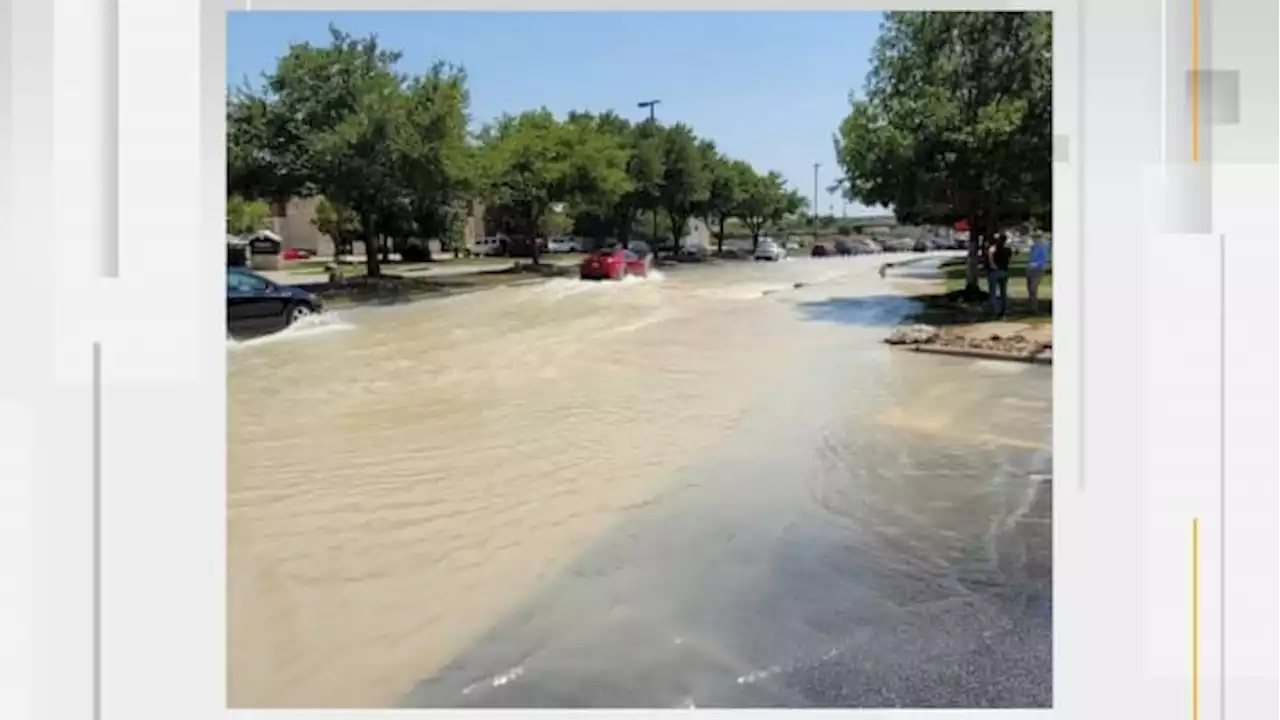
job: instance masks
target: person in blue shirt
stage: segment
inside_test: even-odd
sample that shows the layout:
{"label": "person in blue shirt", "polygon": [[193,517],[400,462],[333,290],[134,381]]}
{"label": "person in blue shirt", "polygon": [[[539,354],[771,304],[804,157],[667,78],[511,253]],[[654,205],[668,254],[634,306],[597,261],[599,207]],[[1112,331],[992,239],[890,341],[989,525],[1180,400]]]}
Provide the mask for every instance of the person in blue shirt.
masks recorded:
{"label": "person in blue shirt", "polygon": [[1038,314],[1038,290],[1042,279],[1048,268],[1050,259],[1049,244],[1043,237],[1037,237],[1030,248],[1026,273],[1026,282],[1031,314]]}

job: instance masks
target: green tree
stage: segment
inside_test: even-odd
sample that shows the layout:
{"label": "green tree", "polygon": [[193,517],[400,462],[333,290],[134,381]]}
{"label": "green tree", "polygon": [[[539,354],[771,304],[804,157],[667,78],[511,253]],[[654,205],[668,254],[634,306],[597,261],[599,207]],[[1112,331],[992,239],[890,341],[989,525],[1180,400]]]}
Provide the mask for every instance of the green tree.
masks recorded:
{"label": "green tree", "polygon": [[764,175],[752,174],[745,182],[741,198],[733,214],[743,223],[751,234],[753,251],[758,248],[760,238],[765,229],[782,221],[788,215],[804,207],[804,199],[795,191],[787,187],[782,175],[774,170]]}
{"label": "green tree", "polygon": [[549,111],[543,109],[515,115],[505,115],[480,132],[482,173],[485,183],[486,207],[497,220],[501,229],[515,240],[527,244],[534,262],[538,262],[538,244],[536,240],[544,217],[555,202],[564,202],[568,193],[570,158],[563,128]]}
{"label": "green tree", "polygon": [[574,225],[573,216],[566,210],[558,210],[554,207],[541,219],[540,234],[545,237],[550,238],[562,236],[572,232]]}
{"label": "green tree", "polygon": [[[437,239],[448,249],[453,249],[453,240],[460,213],[465,214],[464,205],[479,189],[474,148],[470,144],[468,129],[469,94],[463,69],[438,62],[426,74],[412,79],[407,88],[404,118],[396,136],[400,174],[408,191],[408,223],[413,234],[424,240]],[[430,243],[425,243],[426,254],[430,259]]]}
{"label": "green tree", "polygon": [[333,241],[335,260],[339,256],[350,253],[353,239],[362,235],[358,217],[351,211],[333,203],[326,198],[320,198],[315,208],[314,215],[312,222],[318,231],[328,236]]}
{"label": "green tree", "polygon": [[704,207],[704,219],[709,227],[715,227],[714,235],[718,253],[723,253],[726,234],[726,225],[740,211],[747,189],[755,179],[755,172],[749,164],[744,161],[731,159],[718,154],[712,164],[711,181],[707,202]]}
{"label": "green tree", "polygon": [[604,113],[595,116],[580,114],[566,123],[566,139],[569,144],[571,161],[568,201],[571,214],[584,210],[598,216],[612,218],[616,234],[622,230],[622,225],[627,219],[625,200],[634,188],[634,183],[628,171],[634,152],[628,122],[611,113]]}
{"label": "green tree", "polygon": [[400,244],[425,232],[440,236],[449,225],[452,205],[474,185],[467,134],[467,96],[464,72],[441,63],[420,77],[406,77],[395,70],[401,54],[381,47],[374,36],[358,38],[331,27],[328,45],[292,44],[257,92],[246,88],[234,97],[228,117],[229,156],[228,167],[232,188],[243,187],[255,197],[279,198],[318,194],[355,215],[366,250],[369,276],[380,276],[383,255],[392,249],[382,241],[388,237]]}
{"label": "green tree", "polygon": [[630,187],[626,169],[628,154],[626,146],[610,133],[602,131],[596,122],[579,117],[569,122],[560,122],[548,111],[544,109],[504,116],[481,132],[481,165],[487,205],[509,233],[526,244],[534,262],[539,260],[538,236],[548,215],[556,204],[563,203],[572,208],[607,208],[617,202]]}
{"label": "green tree", "polygon": [[843,187],[849,199],[891,207],[901,222],[946,225],[963,218],[972,225],[967,288],[976,292],[979,243],[1001,229],[1033,218],[1042,222],[1051,215],[1052,172],[1051,75],[1051,14],[1046,12],[894,12],[885,16],[861,100],[856,100],[835,136],[836,154],[845,175]]}
{"label": "green tree", "polygon": [[690,127],[683,124],[677,124],[665,130],[662,140],[663,168],[662,180],[657,193],[658,203],[669,219],[673,243],[679,244],[680,236],[687,231],[688,221],[700,213],[707,203],[712,183],[711,168],[707,161],[707,153]]}
{"label": "green tree", "polygon": [[262,200],[247,200],[239,195],[232,195],[227,199],[226,212],[227,233],[238,235],[244,235],[266,228],[271,218],[271,209],[268,203]]}
{"label": "green tree", "polygon": [[357,215],[365,243],[369,276],[380,276],[379,231],[402,205],[406,192],[399,180],[392,143],[402,111],[402,80],[392,69],[400,54],[381,49],[374,37],[358,39],[331,26],[329,45],[293,44],[265,79],[262,91],[243,90],[229,121],[229,136],[247,149],[237,152],[230,169],[242,173],[238,181],[232,172],[232,183],[263,187],[260,192],[277,198],[318,193]]}
{"label": "green tree", "polygon": [[274,231],[278,232],[289,199],[308,192],[310,179],[302,128],[296,119],[285,114],[266,96],[257,92],[247,84],[228,93],[226,109],[226,165],[229,195],[267,202]]}
{"label": "green tree", "polygon": [[657,233],[654,229],[658,223],[654,219],[661,210],[661,191],[665,175],[665,134],[661,125],[654,121],[650,120],[632,126],[628,141],[630,153],[626,169],[631,182],[631,188],[620,200],[618,215],[619,236],[624,242],[628,241],[641,214],[645,214],[649,221],[641,231],[654,234],[650,239],[651,243],[658,243]]}

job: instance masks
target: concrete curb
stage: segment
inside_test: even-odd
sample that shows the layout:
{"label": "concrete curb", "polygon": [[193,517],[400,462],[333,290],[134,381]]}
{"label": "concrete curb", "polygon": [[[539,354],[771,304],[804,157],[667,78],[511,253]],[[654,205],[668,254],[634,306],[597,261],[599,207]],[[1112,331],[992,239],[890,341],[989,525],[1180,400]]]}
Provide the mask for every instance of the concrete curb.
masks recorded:
{"label": "concrete curb", "polygon": [[1052,365],[1052,356],[1046,357],[1042,352],[1031,355],[1021,355],[1003,352],[963,347],[954,347],[935,345],[916,344],[899,346],[903,349],[914,352],[980,359],[1005,361],[1044,365]]}

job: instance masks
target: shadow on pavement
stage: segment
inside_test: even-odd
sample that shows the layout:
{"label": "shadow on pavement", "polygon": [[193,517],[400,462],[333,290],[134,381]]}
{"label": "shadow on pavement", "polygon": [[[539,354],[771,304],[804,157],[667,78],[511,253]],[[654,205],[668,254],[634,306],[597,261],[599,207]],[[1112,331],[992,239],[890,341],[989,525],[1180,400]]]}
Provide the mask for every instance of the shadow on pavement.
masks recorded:
{"label": "shadow on pavement", "polygon": [[859,297],[837,298],[799,303],[795,306],[801,317],[808,320],[868,327],[889,327],[898,325],[904,316],[917,312],[923,307],[921,303],[900,295],[876,295]]}
{"label": "shadow on pavement", "polygon": [[[975,394],[974,402],[993,411],[977,439],[949,434],[935,422],[886,424],[872,416],[851,429],[814,414],[795,413],[782,443],[749,433],[695,468],[670,492],[634,513],[539,594],[520,606],[441,671],[417,684],[402,700],[403,707],[547,708],[812,707],[1022,708],[1052,706],[1052,490],[1050,453],[1002,437],[1002,424],[1022,425],[1044,411],[1046,378],[1027,370],[1039,383],[1009,385],[1008,375],[967,374],[959,384]],[[870,407],[903,408],[900,385],[912,386],[938,363],[888,364],[859,400]],[[815,303],[839,321],[869,324],[886,312],[883,298]],[[804,410],[816,399],[808,396],[779,407]],[[952,370],[979,372],[973,363],[957,363]],[[776,423],[762,422],[758,432],[776,433]],[[1009,386],[992,406],[988,392]],[[926,393],[915,400],[930,406],[937,400]]]}

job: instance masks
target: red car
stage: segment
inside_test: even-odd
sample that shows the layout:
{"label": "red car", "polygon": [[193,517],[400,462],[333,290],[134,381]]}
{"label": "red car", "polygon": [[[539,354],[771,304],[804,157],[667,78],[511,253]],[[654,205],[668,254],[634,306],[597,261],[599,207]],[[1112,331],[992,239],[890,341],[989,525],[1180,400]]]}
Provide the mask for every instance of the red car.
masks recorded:
{"label": "red car", "polygon": [[287,248],[281,251],[281,260],[302,260],[311,258],[314,254],[309,250],[298,248]]}
{"label": "red car", "polygon": [[584,259],[580,267],[580,278],[592,280],[621,280],[630,275],[641,277],[647,276],[652,265],[651,256],[638,254],[622,247],[612,247],[593,253]]}

